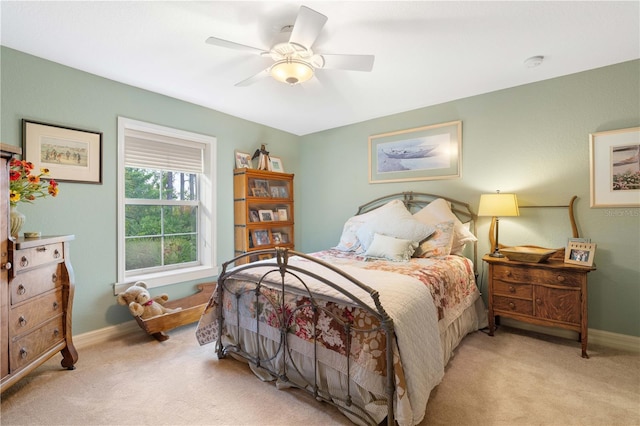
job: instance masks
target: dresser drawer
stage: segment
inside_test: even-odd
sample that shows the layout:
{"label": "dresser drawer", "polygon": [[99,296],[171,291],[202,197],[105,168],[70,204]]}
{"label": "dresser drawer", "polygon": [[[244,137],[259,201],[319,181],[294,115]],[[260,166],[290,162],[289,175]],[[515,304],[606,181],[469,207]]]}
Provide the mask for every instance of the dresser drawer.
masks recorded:
{"label": "dresser drawer", "polygon": [[13,337],[19,334],[26,333],[62,312],[62,289],[59,288],[42,295],[29,300],[29,301],[14,308],[10,309],[9,318],[9,335]]}
{"label": "dresser drawer", "polygon": [[533,315],[533,306],[531,300],[525,300],[506,297],[494,295],[493,298],[493,310],[498,311],[511,312],[524,315]]}
{"label": "dresser drawer", "polygon": [[62,320],[63,316],[59,315],[32,332],[25,335],[11,342],[9,346],[10,352],[10,360],[11,372],[14,372],[28,365],[50,348],[63,341],[64,335],[62,325]]}
{"label": "dresser drawer", "polygon": [[512,283],[500,281],[493,281],[493,290],[494,294],[506,295],[531,300],[532,298],[532,285],[523,283]]}
{"label": "dresser drawer", "polygon": [[63,247],[62,243],[56,243],[26,249],[14,250],[13,255],[14,273],[18,273],[21,271],[38,267],[38,266],[53,262],[59,262],[63,260]]}
{"label": "dresser drawer", "polygon": [[552,269],[522,268],[511,266],[495,265],[494,270],[494,279],[509,282],[518,282],[536,284],[547,284],[577,287],[581,286],[582,282],[582,274],[570,271]]}
{"label": "dresser drawer", "polygon": [[62,273],[61,264],[57,263],[44,266],[38,269],[24,272],[19,274],[12,280],[10,285],[11,295],[11,304],[15,305],[38,295],[62,286],[61,272]]}

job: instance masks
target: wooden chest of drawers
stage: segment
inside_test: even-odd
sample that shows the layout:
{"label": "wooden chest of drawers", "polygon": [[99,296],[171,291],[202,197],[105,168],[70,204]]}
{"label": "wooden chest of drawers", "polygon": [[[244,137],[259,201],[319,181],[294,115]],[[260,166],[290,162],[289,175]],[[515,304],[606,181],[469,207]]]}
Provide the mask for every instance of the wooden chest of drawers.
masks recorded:
{"label": "wooden chest of drawers", "polygon": [[71,236],[56,236],[34,239],[8,240],[8,263],[3,265],[7,273],[7,280],[2,282],[2,305],[0,333],[6,336],[2,340],[0,389],[3,391],[60,351],[63,357],[61,364],[68,369],[73,369],[78,356],[72,342],[71,315],[74,287],[73,280],[73,272],[69,259],[69,242],[75,237]]}
{"label": "wooden chest of drawers", "polygon": [[496,316],[502,316],[537,325],[557,327],[578,332],[582,347],[582,356],[588,359],[587,348],[587,275],[593,268],[553,261],[545,263],[530,263],[510,261],[504,258],[495,258],[485,255],[483,259],[489,266],[489,282],[488,307],[490,335],[495,332]]}

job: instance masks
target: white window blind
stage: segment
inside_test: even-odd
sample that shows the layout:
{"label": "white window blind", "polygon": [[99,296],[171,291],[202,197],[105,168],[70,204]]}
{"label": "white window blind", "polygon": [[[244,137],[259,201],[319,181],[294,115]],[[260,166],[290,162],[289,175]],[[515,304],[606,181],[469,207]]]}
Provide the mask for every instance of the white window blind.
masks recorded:
{"label": "white window blind", "polygon": [[188,141],[132,129],[125,129],[125,138],[124,161],[126,167],[144,168],[193,173],[202,173],[205,144],[193,141]]}

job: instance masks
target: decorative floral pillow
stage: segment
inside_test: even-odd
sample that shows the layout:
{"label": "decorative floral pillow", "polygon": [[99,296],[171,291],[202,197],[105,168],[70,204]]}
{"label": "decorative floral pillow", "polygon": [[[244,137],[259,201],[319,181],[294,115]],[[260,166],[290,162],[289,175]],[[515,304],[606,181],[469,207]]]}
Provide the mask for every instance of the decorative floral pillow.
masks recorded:
{"label": "decorative floral pillow", "polygon": [[424,258],[429,257],[442,257],[450,254],[454,237],[454,221],[449,221],[440,223],[435,226],[435,232],[426,240],[420,244],[414,252],[413,257],[420,257]]}
{"label": "decorative floral pillow", "polygon": [[463,224],[451,210],[449,203],[445,200],[440,198],[435,200],[413,215],[417,219],[424,223],[433,225],[447,221],[453,221],[454,225],[454,237],[452,247],[452,253],[458,253],[462,251],[467,243],[477,241],[477,238],[469,230],[467,225]]}
{"label": "decorative floral pillow", "polygon": [[409,261],[418,245],[418,243],[414,241],[397,238],[379,234],[376,233],[371,244],[364,255],[366,257],[381,258],[393,261]]}
{"label": "decorative floral pillow", "polygon": [[394,200],[372,211],[359,215],[354,216],[350,218],[345,222],[339,243],[335,248],[335,249],[347,252],[360,249],[360,243],[357,236],[357,233],[361,226],[371,220],[378,216],[383,215],[386,211],[401,208],[406,210],[402,201],[398,199],[399,200]]}

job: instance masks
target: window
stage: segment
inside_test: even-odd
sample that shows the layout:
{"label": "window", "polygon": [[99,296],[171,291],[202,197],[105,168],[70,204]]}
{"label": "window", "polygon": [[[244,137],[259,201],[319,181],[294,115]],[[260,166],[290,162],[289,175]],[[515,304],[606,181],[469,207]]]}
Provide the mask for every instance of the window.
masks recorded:
{"label": "window", "polygon": [[215,262],[215,138],[119,117],[118,122],[118,282],[115,289],[117,293],[130,283],[142,280],[152,287],[210,277],[218,274]]}

